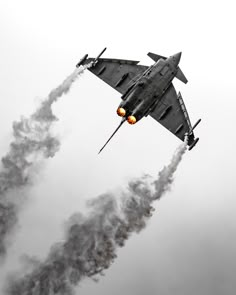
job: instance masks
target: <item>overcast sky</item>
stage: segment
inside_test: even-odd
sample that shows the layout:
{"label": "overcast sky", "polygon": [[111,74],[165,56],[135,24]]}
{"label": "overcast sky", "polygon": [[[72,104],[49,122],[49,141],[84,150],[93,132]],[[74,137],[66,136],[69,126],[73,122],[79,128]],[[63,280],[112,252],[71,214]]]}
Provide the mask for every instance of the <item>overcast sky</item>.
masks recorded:
{"label": "overcast sky", "polygon": [[[78,295],[99,294],[160,295],[201,294],[235,294],[236,284],[236,250],[235,151],[236,147],[235,130],[236,123],[235,62],[236,45],[235,38],[235,1],[183,1],[105,1],[64,1],[44,0],[38,1],[22,0],[18,1],[2,1],[0,11],[0,155],[6,154],[11,137],[11,123],[22,115],[29,116],[42,99],[68,75],[72,72],[79,59],[86,53],[94,58],[104,47],[108,47],[103,57],[140,60],[141,64],[151,65],[152,61],[146,55],[149,51],[166,56],[182,51],[180,66],[189,81],[186,85],[175,79],[174,85],[182,94],[192,123],[202,117],[202,121],[195,133],[201,140],[192,151],[186,154],[177,172],[172,189],[161,201],[154,205],[157,209],[146,229],[138,235],[133,235],[124,248],[120,249],[115,262],[98,284],[86,279],[78,288]],[[87,71],[73,86],[69,94],[61,98],[53,109],[59,119],[54,128],[61,140],[61,148],[54,158],[45,163],[35,180],[34,186],[27,190],[28,201],[20,213],[20,223],[13,240],[8,259],[0,271],[2,283],[7,270],[15,268],[18,264],[18,257],[23,253],[44,257],[53,243],[62,239],[63,222],[75,211],[82,211],[86,200],[108,190],[122,189],[130,178],[146,173],[155,176],[162,167],[167,164],[180,141],[150,117],[133,126],[124,126],[100,156],[96,154],[120,121],[115,111],[120,101],[120,94]]]}

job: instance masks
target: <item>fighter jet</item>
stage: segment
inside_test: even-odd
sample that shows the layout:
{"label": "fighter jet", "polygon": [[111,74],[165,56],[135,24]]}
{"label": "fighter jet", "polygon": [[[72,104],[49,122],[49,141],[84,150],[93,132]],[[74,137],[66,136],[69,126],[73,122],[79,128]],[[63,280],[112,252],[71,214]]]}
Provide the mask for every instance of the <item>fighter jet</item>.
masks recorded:
{"label": "fighter jet", "polygon": [[180,92],[177,94],[172,82],[173,78],[177,78],[185,84],[188,82],[185,76],[179,66],[181,56],[181,52],[175,54],[167,58],[163,56],[149,52],[148,55],[155,63],[149,67],[144,65],[139,65],[139,61],[118,59],[100,58],[106,48],[95,58],[88,58],[87,54],[82,58],[76,66],[91,64],[88,70],[108,84],[120,93],[122,101],[117,109],[117,113],[122,119],[120,124],[99,152],[99,154],[126,120],[131,125],[135,124],[143,118],[149,115],[181,140],[184,141],[187,136],[188,145],[190,150],[195,146],[199,139],[195,137],[193,131],[200,122],[201,118],[192,126],[182,97]]}

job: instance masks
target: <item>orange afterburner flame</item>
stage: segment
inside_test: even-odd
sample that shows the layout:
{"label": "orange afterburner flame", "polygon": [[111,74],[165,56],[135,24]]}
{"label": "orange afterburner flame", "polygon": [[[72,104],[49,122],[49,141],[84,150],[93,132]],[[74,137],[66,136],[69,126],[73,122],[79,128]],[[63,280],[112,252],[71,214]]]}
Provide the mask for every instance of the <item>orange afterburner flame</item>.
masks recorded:
{"label": "orange afterburner flame", "polygon": [[127,119],[128,123],[131,124],[135,124],[137,120],[136,120],[135,116],[129,116]]}
{"label": "orange afterburner flame", "polygon": [[126,114],[126,113],[125,109],[120,107],[120,108],[117,109],[117,112],[118,116],[124,117]]}

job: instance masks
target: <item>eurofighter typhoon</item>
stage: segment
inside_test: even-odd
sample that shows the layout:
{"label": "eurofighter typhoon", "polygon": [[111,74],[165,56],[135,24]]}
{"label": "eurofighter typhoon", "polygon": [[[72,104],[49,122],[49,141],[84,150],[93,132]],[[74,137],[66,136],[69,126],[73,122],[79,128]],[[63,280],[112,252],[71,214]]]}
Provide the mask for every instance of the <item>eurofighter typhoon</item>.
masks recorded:
{"label": "eurofighter typhoon", "polygon": [[88,58],[87,54],[82,58],[76,66],[91,64],[87,69],[108,84],[120,93],[122,101],[117,109],[117,113],[122,119],[120,124],[99,152],[99,154],[126,120],[130,124],[135,124],[144,117],[149,115],[161,124],[181,140],[184,141],[187,135],[188,145],[190,150],[195,146],[199,139],[194,137],[193,129],[200,123],[200,119],[192,126],[182,97],[180,92],[177,94],[172,82],[175,77],[186,84],[187,80],[179,66],[181,56],[181,52],[167,58],[163,56],[149,52],[148,55],[155,63],[149,67],[144,65],[138,65],[139,61],[104,58],[100,58],[106,48],[95,58]]}

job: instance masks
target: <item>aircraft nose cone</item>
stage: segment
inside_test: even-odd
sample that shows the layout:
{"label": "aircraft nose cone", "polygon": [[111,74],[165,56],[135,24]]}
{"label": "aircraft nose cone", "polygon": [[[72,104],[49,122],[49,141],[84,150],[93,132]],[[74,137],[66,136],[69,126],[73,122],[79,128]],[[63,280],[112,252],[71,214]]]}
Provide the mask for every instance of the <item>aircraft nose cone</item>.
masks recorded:
{"label": "aircraft nose cone", "polygon": [[178,65],[181,57],[182,52],[178,52],[180,53],[176,53],[176,54],[172,56],[173,61],[175,65]]}

